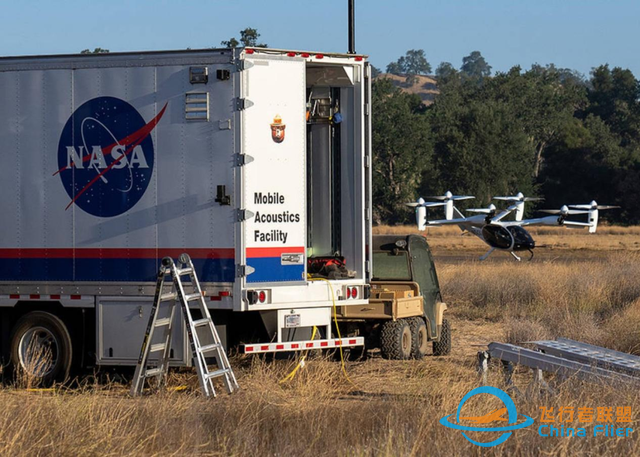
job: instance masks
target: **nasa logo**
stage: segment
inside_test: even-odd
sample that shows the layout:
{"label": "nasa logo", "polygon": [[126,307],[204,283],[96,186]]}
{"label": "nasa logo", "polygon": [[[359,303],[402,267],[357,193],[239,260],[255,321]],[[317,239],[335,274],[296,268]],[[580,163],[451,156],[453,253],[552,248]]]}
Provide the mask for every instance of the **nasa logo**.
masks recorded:
{"label": "nasa logo", "polygon": [[136,109],[125,101],[114,97],[98,97],[86,102],[76,109],[63,128],[58,147],[58,170],[53,175],[59,174],[63,185],[71,200],[66,209],[75,203],[79,208],[92,215],[100,217],[113,217],[124,213],[137,204],[144,194],[151,180],[154,164],[154,145],[150,135],[164,114],[167,103],[152,121],[147,124]]}

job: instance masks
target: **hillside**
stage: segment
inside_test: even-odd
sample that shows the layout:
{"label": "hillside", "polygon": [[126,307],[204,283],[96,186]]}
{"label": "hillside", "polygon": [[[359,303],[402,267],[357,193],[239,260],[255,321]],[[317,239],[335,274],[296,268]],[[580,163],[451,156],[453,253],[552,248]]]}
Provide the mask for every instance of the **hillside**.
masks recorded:
{"label": "hillside", "polygon": [[427,76],[417,75],[414,84],[407,84],[405,75],[396,75],[388,73],[382,73],[375,79],[382,78],[387,78],[391,80],[395,86],[409,93],[415,94],[419,95],[423,102],[427,105],[433,103],[434,99],[438,92],[436,80],[433,76]]}

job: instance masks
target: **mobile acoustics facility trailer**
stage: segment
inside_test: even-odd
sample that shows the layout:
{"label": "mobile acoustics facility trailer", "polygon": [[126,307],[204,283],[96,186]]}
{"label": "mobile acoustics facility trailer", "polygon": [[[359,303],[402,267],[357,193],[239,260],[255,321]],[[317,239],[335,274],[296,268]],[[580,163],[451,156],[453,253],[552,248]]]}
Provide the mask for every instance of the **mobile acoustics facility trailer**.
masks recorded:
{"label": "mobile acoustics facility trailer", "polygon": [[[308,341],[313,327],[319,328],[326,346],[362,344],[362,339],[337,341],[331,333],[331,317],[336,298],[341,306],[366,304],[370,277],[370,67],[362,55],[240,48],[214,50],[0,58],[0,182],[3,222],[0,226],[0,343],[4,362],[27,364],[29,346],[35,341],[49,346],[55,361],[40,374],[59,379],[74,365],[135,365],[153,298],[155,279],[161,258],[187,252],[193,259],[220,333],[228,345],[259,340],[296,351],[295,341]],[[308,280],[308,269],[315,261],[339,256],[345,263],[324,281]],[[171,358],[176,365],[191,363],[183,325],[177,325]]]}

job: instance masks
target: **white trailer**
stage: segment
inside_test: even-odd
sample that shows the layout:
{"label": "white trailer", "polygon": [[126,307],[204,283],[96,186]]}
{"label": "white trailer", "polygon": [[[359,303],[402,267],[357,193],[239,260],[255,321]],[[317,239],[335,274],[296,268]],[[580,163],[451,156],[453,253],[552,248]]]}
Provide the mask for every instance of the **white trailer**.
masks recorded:
{"label": "white trailer", "polygon": [[[263,343],[244,347],[250,352],[307,349],[294,342],[308,340],[314,326],[320,329],[322,347],[362,344],[362,338],[337,341],[331,331],[333,306],[368,304],[371,253],[370,102],[370,68],[363,55],[241,48],[210,50],[0,58],[0,187],[3,195],[1,212],[6,218],[0,229],[0,343],[5,363],[28,365],[30,344],[49,346],[55,361],[40,372],[45,378],[62,378],[76,365],[135,365],[153,298],[155,278],[162,258],[186,252],[192,257],[223,340],[228,344]],[[308,267],[338,255],[346,262],[325,281],[308,280]],[[178,324],[171,357],[176,366],[191,363],[183,327]]]}

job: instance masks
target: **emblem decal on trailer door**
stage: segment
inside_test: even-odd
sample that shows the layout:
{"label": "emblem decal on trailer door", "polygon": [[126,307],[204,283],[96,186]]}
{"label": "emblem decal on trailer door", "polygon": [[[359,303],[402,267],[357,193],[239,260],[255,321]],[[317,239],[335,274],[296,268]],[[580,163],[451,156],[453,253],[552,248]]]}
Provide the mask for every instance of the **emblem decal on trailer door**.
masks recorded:
{"label": "emblem decal on trailer door", "polygon": [[282,123],[282,118],[277,114],[274,119],[272,124],[270,124],[271,128],[272,138],[274,142],[278,143],[282,143],[285,137],[285,131],[286,125]]}
{"label": "emblem decal on trailer door", "polygon": [[150,135],[164,114],[167,104],[162,109],[148,124],[136,109],[126,101],[113,97],[98,97],[83,103],[69,118],[61,133],[58,149],[58,170],[53,175],[59,174],[63,185],[71,200],[65,209],[74,204],[89,214],[100,217],[113,217],[124,213],[137,204],[148,188],[153,172],[155,158],[153,141]]}

